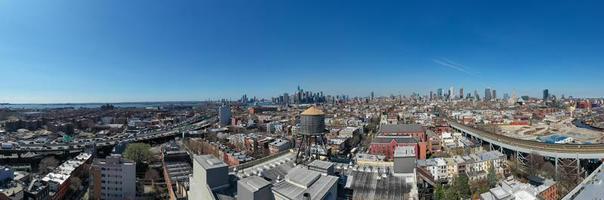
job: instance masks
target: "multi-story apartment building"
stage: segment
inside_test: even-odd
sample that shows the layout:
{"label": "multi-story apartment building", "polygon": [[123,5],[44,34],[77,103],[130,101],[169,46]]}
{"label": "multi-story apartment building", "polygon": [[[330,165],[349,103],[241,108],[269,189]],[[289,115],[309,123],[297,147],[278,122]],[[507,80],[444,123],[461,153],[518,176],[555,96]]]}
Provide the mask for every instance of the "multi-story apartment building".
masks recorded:
{"label": "multi-story apartment building", "polygon": [[453,179],[461,174],[467,175],[470,181],[476,181],[485,179],[487,177],[488,171],[491,167],[493,167],[497,175],[503,175],[505,155],[498,151],[490,151],[476,154],[471,154],[463,156],[457,156],[449,158],[433,158],[422,161],[418,161],[418,167],[423,167],[431,173],[435,180],[451,182]]}
{"label": "multi-story apartment building", "polygon": [[104,199],[108,200],[119,199],[134,200],[136,197],[136,163],[125,159],[120,156],[110,156],[105,159],[95,159],[92,165],[90,173],[91,173],[90,194],[93,199]]}

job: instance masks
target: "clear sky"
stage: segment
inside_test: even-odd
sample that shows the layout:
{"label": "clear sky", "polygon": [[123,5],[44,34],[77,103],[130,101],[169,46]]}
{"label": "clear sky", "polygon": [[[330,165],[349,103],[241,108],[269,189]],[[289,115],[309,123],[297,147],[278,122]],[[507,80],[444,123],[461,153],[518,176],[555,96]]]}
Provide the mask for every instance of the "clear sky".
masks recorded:
{"label": "clear sky", "polygon": [[345,0],[298,1],[276,0],[272,1],[190,0],[163,1],[147,0],[104,0],[100,1],[64,0],[16,0],[0,2],[0,102],[19,103],[156,101],[179,100],[205,100],[209,98],[238,98],[245,93],[249,96],[268,97],[295,90],[298,85],[308,90],[323,91],[328,94],[344,94],[366,96],[373,90],[378,95],[424,93],[438,88],[463,87],[468,91],[477,89],[482,96],[485,86],[497,89],[499,95],[516,91],[518,95],[540,96],[543,89],[550,88],[550,93],[589,97],[604,97],[604,5],[602,1],[440,1],[367,1]]}

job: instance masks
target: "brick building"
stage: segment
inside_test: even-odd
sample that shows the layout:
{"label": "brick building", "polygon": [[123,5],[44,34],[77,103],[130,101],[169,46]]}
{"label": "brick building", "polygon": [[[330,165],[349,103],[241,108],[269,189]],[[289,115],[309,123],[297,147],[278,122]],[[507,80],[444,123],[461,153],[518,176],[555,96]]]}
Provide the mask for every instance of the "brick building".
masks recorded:
{"label": "brick building", "polygon": [[426,142],[418,143],[414,137],[406,136],[376,136],[373,140],[370,146],[369,153],[375,155],[384,155],[387,160],[392,160],[396,147],[413,146],[415,147],[415,152],[419,152],[417,155],[418,159],[426,159]]}

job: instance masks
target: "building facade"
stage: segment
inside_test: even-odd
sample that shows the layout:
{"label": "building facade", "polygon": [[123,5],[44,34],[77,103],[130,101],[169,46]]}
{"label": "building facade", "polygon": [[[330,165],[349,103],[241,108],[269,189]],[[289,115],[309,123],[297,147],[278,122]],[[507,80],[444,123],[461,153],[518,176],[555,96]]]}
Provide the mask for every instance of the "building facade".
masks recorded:
{"label": "building facade", "polygon": [[116,199],[114,200],[121,199],[134,200],[136,197],[136,163],[125,159],[119,156],[110,156],[105,159],[95,159],[92,165],[90,173],[91,173],[90,194],[93,199],[105,199],[109,200]]}

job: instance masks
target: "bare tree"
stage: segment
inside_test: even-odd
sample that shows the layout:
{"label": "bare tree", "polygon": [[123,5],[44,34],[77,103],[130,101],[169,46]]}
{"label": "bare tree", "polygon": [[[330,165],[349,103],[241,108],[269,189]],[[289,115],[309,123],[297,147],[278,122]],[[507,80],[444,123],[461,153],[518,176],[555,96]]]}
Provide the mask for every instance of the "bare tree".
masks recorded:
{"label": "bare tree", "polygon": [[43,158],[40,162],[38,168],[39,173],[43,174],[47,174],[59,165],[59,161],[52,156],[48,156],[50,157]]}
{"label": "bare tree", "polygon": [[541,171],[541,169],[545,163],[544,157],[533,153],[532,153],[528,155],[527,159],[527,163],[528,173],[531,174],[536,174]]}
{"label": "bare tree", "polygon": [[541,175],[547,178],[555,178],[556,174],[556,170],[554,165],[550,162],[545,162],[540,169]]}
{"label": "bare tree", "polygon": [[70,180],[70,184],[69,188],[73,191],[78,191],[82,184],[82,182],[80,178],[76,177],[72,177]]}
{"label": "bare tree", "polygon": [[160,178],[160,175],[158,171],[154,169],[149,169],[145,174],[145,179],[150,180],[156,180]]}

